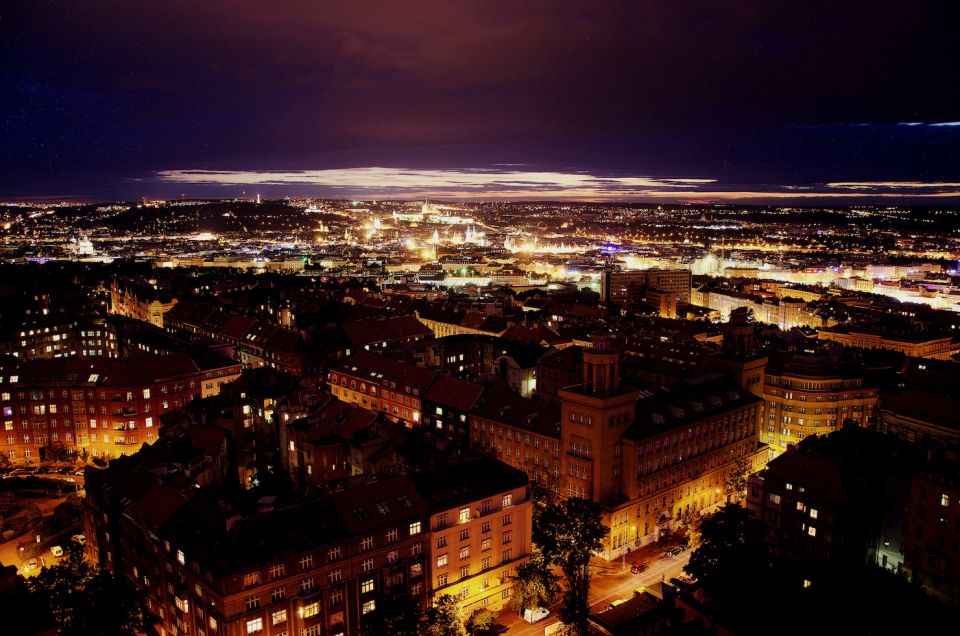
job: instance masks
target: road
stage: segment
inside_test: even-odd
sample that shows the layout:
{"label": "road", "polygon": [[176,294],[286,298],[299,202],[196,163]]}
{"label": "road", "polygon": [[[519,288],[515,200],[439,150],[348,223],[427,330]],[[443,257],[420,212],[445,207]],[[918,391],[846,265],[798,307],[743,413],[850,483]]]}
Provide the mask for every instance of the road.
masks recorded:
{"label": "road", "polygon": [[[17,544],[35,537],[35,533],[31,532],[12,539],[4,543],[0,543],[0,564],[17,566],[21,575],[28,576],[35,574],[38,570],[24,571]],[[4,493],[2,498],[7,501],[25,501],[35,505],[39,508],[42,516],[49,516],[58,505],[67,499],[67,494],[60,496],[18,498],[16,493]],[[61,481],[65,487],[74,488],[78,486],[82,489],[83,485],[83,476],[69,476],[75,482],[66,482],[68,476],[53,475],[36,475],[41,478]],[[59,561],[47,550],[43,555],[46,565],[51,565]]]}
{"label": "road", "polygon": [[[635,589],[641,585],[647,586],[662,580],[669,580],[680,575],[690,556],[690,549],[675,557],[665,557],[659,556],[646,559],[650,569],[640,574],[630,574],[630,559],[625,560],[625,569],[621,569],[621,561],[608,562],[600,559],[593,560],[594,567],[589,598],[591,612],[595,613],[605,610],[611,602],[617,599],[628,599],[632,597]],[[558,604],[550,607],[551,614],[545,619],[535,624],[526,623],[512,611],[506,610],[496,622],[507,628],[506,632],[512,636],[543,636],[545,627],[558,622],[557,611]]]}

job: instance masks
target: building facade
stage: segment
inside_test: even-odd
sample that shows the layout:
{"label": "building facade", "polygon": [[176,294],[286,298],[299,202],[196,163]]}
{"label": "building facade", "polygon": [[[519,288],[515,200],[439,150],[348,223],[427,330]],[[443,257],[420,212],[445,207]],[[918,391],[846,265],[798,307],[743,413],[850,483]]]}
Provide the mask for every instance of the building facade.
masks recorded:
{"label": "building facade", "polygon": [[783,453],[788,445],[797,443],[810,435],[824,435],[840,429],[848,420],[864,426],[872,422],[878,411],[878,389],[867,385],[861,371],[851,371],[821,358],[807,358],[796,357],[788,364],[768,367],[763,386],[764,408],[759,433],[760,440],[768,444],[772,455]]}
{"label": "building facade", "polygon": [[[688,304],[691,300],[692,272],[685,269],[646,269],[648,270],[608,271],[601,272],[600,290],[601,302],[632,306],[647,302],[645,294],[647,290],[667,293],[673,297],[673,301],[667,304],[675,312],[676,304]],[[659,296],[655,299],[658,305],[663,303]]]}
{"label": "building facade", "polygon": [[149,356],[127,359],[72,360],[37,360],[28,362],[0,363],[0,404],[3,410],[3,431],[0,435],[0,450],[12,461],[35,463],[48,458],[55,446],[85,452],[95,457],[109,458],[131,453],[157,439],[161,416],[203,396],[206,382],[219,389],[220,382],[236,378],[240,371],[238,363],[225,359],[215,368],[202,369],[186,354],[172,354],[167,356]]}

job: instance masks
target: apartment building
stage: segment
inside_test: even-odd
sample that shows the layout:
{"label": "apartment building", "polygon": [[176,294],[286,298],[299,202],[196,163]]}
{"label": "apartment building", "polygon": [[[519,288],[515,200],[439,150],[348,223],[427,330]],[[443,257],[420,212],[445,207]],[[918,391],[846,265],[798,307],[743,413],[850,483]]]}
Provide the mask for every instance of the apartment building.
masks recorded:
{"label": "apartment building", "polygon": [[560,409],[558,404],[548,404],[520,396],[514,393],[490,388],[485,391],[470,415],[470,447],[481,451],[509,465],[524,471],[531,481],[556,494],[560,494],[562,488],[560,450]]}
{"label": "apartment building", "polygon": [[[467,617],[479,607],[499,611],[510,597],[511,575],[530,554],[531,502],[525,474],[487,457],[412,476],[362,476],[344,480],[335,492],[276,507],[274,497],[263,496],[254,508],[238,505],[218,487],[217,479],[205,480],[207,488],[198,488],[193,478],[221,473],[202,469],[217,464],[211,460],[165,472],[154,469],[168,463],[155,453],[127,457],[88,477],[85,511],[87,554],[93,561],[133,582],[145,595],[160,634],[204,634],[209,636],[354,635],[377,630],[385,598],[401,597],[423,608],[442,594],[458,594]],[[218,454],[216,450],[204,450],[198,457]],[[227,453],[227,444],[220,444],[219,454]],[[180,455],[194,456],[179,446]]]}
{"label": "apartment building", "polygon": [[430,507],[430,549],[429,556],[433,599],[448,593],[459,598],[465,617],[482,608],[498,613],[507,603],[511,592],[511,578],[519,565],[527,561],[531,552],[532,502],[527,475],[522,471],[508,466],[489,457],[482,457],[426,473],[415,474],[410,477]]}
{"label": "apartment building", "polygon": [[[613,271],[607,270],[601,272],[600,289],[601,302],[632,306],[647,302],[654,302],[658,307],[665,306],[675,313],[677,304],[689,304],[691,300],[692,272],[688,269],[647,269],[645,270]],[[671,297],[669,303],[660,297],[664,293]],[[648,300],[646,296],[647,291],[654,292]]]}
{"label": "apartment building", "polygon": [[217,392],[221,383],[237,378],[241,370],[237,362],[221,357],[207,357],[197,361],[184,353],[124,359],[54,359],[29,361],[0,362],[0,404],[3,410],[3,431],[0,435],[0,450],[12,461],[38,462],[45,458],[53,447],[61,446],[87,452],[96,457],[109,458],[134,452],[142,445],[157,440],[160,416],[203,396],[206,384],[210,384],[209,393]]}
{"label": "apartment building", "polygon": [[385,416],[395,421],[400,421],[409,426],[419,426],[423,418],[423,401],[427,391],[439,376],[438,372],[398,362],[386,357],[367,352],[360,352],[335,365],[328,375],[329,384],[334,395],[342,401],[357,404],[366,409],[383,412]]}
{"label": "apartment building", "polygon": [[872,422],[877,413],[879,391],[865,380],[862,369],[851,368],[821,356],[804,356],[796,355],[788,361],[769,365],[766,370],[763,387],[764,409],[758,437],[769,446],[771,457],[784,452],[788,445],[797,443],[810,435],[823,435],[838,430],[848,421],[864,426]]}
{"label": "apartment building", "polygon": [[144,281],[128,279],[114,279],[111,283],[111,304],[110,309],[112,313],[147,322],[162,328],[164,324],[164,316],[178,301],[169,293],[161,291]]}

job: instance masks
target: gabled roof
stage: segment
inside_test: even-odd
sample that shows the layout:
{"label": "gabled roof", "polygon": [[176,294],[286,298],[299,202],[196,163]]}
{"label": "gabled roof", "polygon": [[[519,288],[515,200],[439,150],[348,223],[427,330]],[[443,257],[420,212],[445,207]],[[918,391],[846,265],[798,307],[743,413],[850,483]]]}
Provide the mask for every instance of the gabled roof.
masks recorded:
{"label": "gabled roof", "polygon": [[431,386],[425,395],[425,399],[436,404],[449,407],[464,412],[470,411],[477,402],[484,390],[482,386],[471,382],[441,375]]}
{"label": "gabled roof", "polygon": [[429,505],[432,511],[440,511],[497,495],[526,485],[530,482],[526,473],[485,455],[479,458],[461,462],[436,470],[414,474],[410,478]]}
{"label": "gabled roof", "polygon": [[348,341],[355,346],[361,346],[368,343],[384,341],[398,341],[413,338],[423,338],[434,335],[432,331],[413,316],[406,315],[387,318],[365,320],[344,324],[342,328]]}
{"label": "gabled roof", "polygon": [[349,357],[337,364],[333,371],[379,384],[385,381],[394,382],[398,388],[409,387],[418,388],[423,394],[440,374],[436,371],[398,362],[387,357],[368,352],[362,352]]}
{"label": "gabled roof", "polygon": [[474,407],[473,414],[488,420],[505,424],[559,439],[561,410],[558,403],[546,403],[519,395],[501,388],[486,388]]}
{"label": "gabled roof", "polygon": [[389,526],[423,517],[427,512],[427,505],[409,477],[402,476],[387,478],[362,478],[362,482],[349,484],[346,489],[331,495],[331,501],[351,535],[356,536],[374,529]]}

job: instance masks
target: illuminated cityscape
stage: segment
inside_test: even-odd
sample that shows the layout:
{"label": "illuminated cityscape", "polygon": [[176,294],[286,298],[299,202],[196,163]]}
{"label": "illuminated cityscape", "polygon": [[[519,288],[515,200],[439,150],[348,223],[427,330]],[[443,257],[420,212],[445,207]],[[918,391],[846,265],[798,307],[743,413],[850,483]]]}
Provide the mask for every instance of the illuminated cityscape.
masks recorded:
{"label": "illuminated cityscape", "polygon": [[342,6],[205,3],[167,12],[144,3],[36,6],[18,2],[5,17],[0,74],[11,89],[0,108],[0,624],[2,633],[188,636],[429,636],[827,633],[898,634],[949,629],[960,607],[960,226],[958,65],[946,19],[928,3],[863,11],[817,2],[779,12],[763,5],[646,7],[533,2],[501,7],[422,1],[414,9],[376,2]]}

